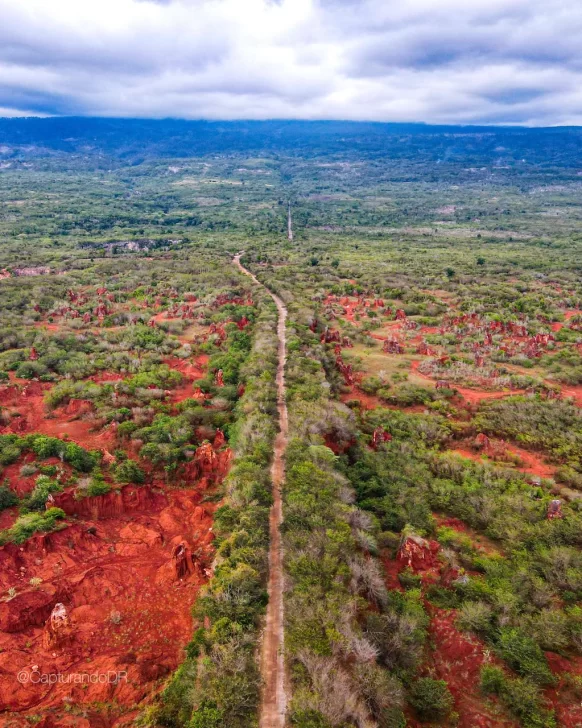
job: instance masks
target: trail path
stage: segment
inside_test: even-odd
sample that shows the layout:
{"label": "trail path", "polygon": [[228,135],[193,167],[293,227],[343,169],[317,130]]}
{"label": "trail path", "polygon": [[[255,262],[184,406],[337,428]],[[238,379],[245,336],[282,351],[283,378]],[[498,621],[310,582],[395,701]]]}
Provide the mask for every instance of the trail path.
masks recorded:
{"label": "trail path", "polygon": [[283,646],[284,642],[282,549],[280,528],[282,521],[282,487],[285,475],[284,464],[284,456],[288,440],[288,417],[285,394],[286,334],[286,326],[287,310],[282,300],[265,286],[249,271],[240,262],[241,252],[234,257],[233,262],[242,272],[267,291],[276,304],[278,312],[277,334],[278,338],[278,362],[276,379],[279,422],[279,432],[276,437],[274,447],[274,455],[271,473],[273,485],[273,504],[270,515],[270,539],[269,556],[268,603],[261,655],[261,672],[263,680],[263,688],[260,713],[260,728],[284,728],[286,707]]}
{"label": "trail path", "polygon": [[291,218],[291,203],[289,203],[288,210],[288,240],[293,242],[292,216]]}

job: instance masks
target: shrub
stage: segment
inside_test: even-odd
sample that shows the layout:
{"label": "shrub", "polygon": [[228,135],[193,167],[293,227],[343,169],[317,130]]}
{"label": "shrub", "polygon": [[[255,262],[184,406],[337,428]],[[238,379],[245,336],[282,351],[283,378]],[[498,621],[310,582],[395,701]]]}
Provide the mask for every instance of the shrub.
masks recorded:
{"label": "shrub", "polygon": [[84,493],[87,497],[94,497],[106,494],[111,490],[110,484],[106,482],[103,478],[98,476],[94,476],[85,490]]}
{"label": "shrub", "polygon": [[20,469],[20,475],[23,477],[27,477],[32,475],[37,472],[37,466],[32,463],[25,463]]}
{"label": "shrub", "polygon": [[118,464],[115,469],[115,476],[118,481],[122,483],[131,483],[140,484],[145,481],[145,473],[135,460],[127,459]]}
{"label": "shrub", "polygon": [[446,682],[443,680],[435,680],[431,678],[419,678],[412,686],[409,696],[409,701],[420,718],[426,720],[439,720],[447,716],[453,708],[453,699]]}
{"label": "shrub", "polygon": [[13,506],[18,503],[18,498],[16,494],[12,491],[6,481],[0,486],[0,511]]}
{"label": "shrub", "polygon": [[398,574],[398,579],[401,585],[406,589],[413,589],[421,587],[422,580],[420,575],[416,574],[408,567]]}
{"label": "shrub", "polygon": [[45,475],[40,475],[36,480],[35,488],[32,491],[23,501],[23,505],[26,510],[31,510],[40,511],[44,509],[49,494],[62,491],[63,489],[60,483]]}
{"label": "shrub", "polygon": [[540,647],[534,640],[517,629],[507,628],[501,630],[497,644],[499,654],[509,665],[521,675],[530,679],[538,685],[549,685],[554,683],[555,679],[548,666],[547,661]]}
{"label": "shrub", "polygon": [[0,465],[9,465],[17,460],[21,453],[20,449],[15,445],[7,445],[0,450]]}
{"label": "shrub", "polygon": [[501,695],[505,686],[506,678],[505,674],[501,668],[491,665],[484,665],[481,670],[481,688],[483,692],[487,694],[491,693],[497,695]]}
{"label": "shrub", "polygon": [[209,703],[205,703],[198,708],[188,725],[188,728],[222,728],[224,725],[224,717],[221,711],[217,708],[215,704]]}
{"label": "shrub", "polygon": [[486,632],[491,628],[492,618],[492,610],[490,606],[481,600],[474,602],[465,602],[459,611],[457,619],[457,624],[462,631]]}
{"label": "shrub", "polygon": [[51,508],[43,513],[31,513],[20,516],[10,529],[3,533],[3,540],[10,540],[20,544],[37,532],[47,532],[54,529],[57,521],[64,518],[66,514],[59,508]]}
{"label": "shrub", "polygon": [[512,679],[507,677],[500,668],[490,665],[483,665],[481,672],[481,688],[483,692],[497,695],[513,714],[517,716],[524,728],[555,728],[556,724],[553,715],[542,707],[540,700],[539,689],[535,685],[523,678]]}
{"label": "shrub", "polygon": [[540,699],[539,690],[536,685],[523,678],[518,678],[506,681],[504,689],[501,696],[504,702],[513,713],[517,716],[524,728],[555,728],[556,724],[553,715],[542,707]]}

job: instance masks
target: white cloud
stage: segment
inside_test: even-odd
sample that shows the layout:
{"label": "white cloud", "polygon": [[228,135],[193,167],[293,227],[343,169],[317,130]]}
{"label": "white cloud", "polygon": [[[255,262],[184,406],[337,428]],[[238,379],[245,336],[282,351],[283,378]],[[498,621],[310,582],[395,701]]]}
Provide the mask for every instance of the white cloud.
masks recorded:
{"label": "white cloud", "polygon": [[576,0],[549,3],[543,0],[329,0],[57,0],[0,0],[0,114],[26,113],[205,118],[330,118],[449,123],[514,123],[537,124],[582,123],[582,5]]}

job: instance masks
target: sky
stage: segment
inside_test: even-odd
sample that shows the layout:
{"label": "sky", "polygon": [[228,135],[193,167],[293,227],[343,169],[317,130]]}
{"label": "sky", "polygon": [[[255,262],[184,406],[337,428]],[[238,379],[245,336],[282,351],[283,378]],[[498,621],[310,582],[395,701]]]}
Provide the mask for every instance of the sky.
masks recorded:
{"label": "sky", "polygon": [[582,124],[582,0],[0,0],[0,116],[61,115],[204,119],[342,119],[430,123],[556,125]]}

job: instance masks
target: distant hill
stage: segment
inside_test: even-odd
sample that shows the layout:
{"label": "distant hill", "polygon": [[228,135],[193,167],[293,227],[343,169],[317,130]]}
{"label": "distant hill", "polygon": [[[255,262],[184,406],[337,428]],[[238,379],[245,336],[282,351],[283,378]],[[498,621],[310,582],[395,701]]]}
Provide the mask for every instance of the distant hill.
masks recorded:
{"label": "distant hill", "polygon": [[524,161],[535,166],[582,167],[582,127],[562,127],[539,129],[515,127],[432,126],[421,124],[392,124],[333,121],[235,121],[229,122],[87,118],[0,119],[0,159],[27,156],[47,156],[70,153],[88,155],[97,154],[137,163],[149,157],[190,157],[211,154],[259,154],[309,157],[314,156],[409,159],[418,162],[461,162],[467,166],[493,163],[512,165]]}

